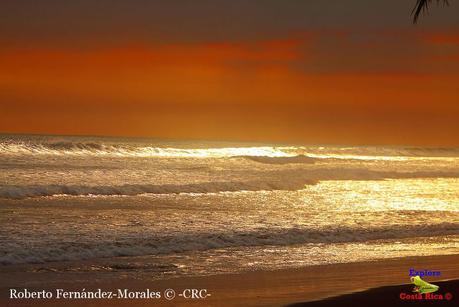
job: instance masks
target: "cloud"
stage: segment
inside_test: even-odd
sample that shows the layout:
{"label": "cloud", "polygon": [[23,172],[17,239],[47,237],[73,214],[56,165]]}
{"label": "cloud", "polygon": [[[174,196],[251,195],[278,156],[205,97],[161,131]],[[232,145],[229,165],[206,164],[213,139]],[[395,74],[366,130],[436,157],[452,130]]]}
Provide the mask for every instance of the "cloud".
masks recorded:
{"label": "cloud", "polygon": [[290,37],[278,39],[251,41],[208,42],[196,44],[186,43],[162,44],[148,44],[136,43],[111,47],[97,47],[81,49],[53,48],[40,47],[36,48],[3,48],[0,54],[0,63],[7,69],[18,69],[22,71],[31,68],[45,70],[55,68],[63,69],[89,67],[102,67],[106,66],[117,67],[151,67],[165,65],[169,66],[190,64],[197,65],[201,64],[205,65],[209,64],[222,65],[238,61],[248,61],[269,63],[274,62],[281,63],[298,59],[303,56],[299,48],[305,45],[310,39],[304,34],[303,37]]}
{"label": "cloud", "polygon": [[[5,48],[0,51],[0,99],[4,115],[0,130],[11,129],[18,131],[81,133],[144,135],[211,138],[297,140],[344,142],[403,142],[411,139],[421,143],[439,140],[446,144],[455,143],[450,136],[457,130],[459,68],[439,58],[453,53],[454,45],[434,42],[423,31],[369,31],[365,30],[345,31],[320,30],[279,36],[273,35],[269,38],[190,42],[136,43],[112,45],[97,45],[80,48],[55,47],[38,45],[30,48]],[[398,131],[405,131],[404,138],[398,138]],[[439,31],[428,34],[441,35]]]}
{"label": "cloud", "polygon": [[459,31],[444,31],[439,32],[432,32],[426,33],[423,37],[426,43],[445,46],[459,46]]}

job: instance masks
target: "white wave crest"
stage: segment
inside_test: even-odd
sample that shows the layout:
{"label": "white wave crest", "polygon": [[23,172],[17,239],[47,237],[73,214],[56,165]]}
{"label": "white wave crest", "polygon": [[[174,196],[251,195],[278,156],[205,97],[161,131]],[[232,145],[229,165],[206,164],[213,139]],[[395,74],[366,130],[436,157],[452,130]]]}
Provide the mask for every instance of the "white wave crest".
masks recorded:
{"label": "white wave crest", "polygon": [[275,147],[266,146],[256,147],[236,147],[214,148],[183,148],[157,147],[141,145],[123,144],[108,144],[93,142],[82,143],[78,142],[31,143],[24,142],[0,142],[0,154],[22,155],[26,154],[47,155],[76,155],[119,156],[148,157],[193,158],[205,158],[209,157],[214,158],[241,156],[287,157],[292,156]]}
{"label": "white wave crest", "polygon": [[[448,148],[372,147],[300,146],[255,146],[207,148],[182,148],[155,146],[148,143],[118,142],[110,142],[106,140],[78,141],[65,141],[13,140],[0,140],[0,154],[13,155],[25,155],[29,154],[40,155],[65,155],[128,156],[140,157],[201,158],[247,157],[254,157],[250,159],[257,162],[274,164],[293,163],[308,163],[307,158],[314,159],[346,159],[369,160],[388,160],[403,161],[407,159],[446,158],[455,159],[459,158],[459,148]],[[264,157],[281,158],[287,158],[275,160],[263,159]]]}

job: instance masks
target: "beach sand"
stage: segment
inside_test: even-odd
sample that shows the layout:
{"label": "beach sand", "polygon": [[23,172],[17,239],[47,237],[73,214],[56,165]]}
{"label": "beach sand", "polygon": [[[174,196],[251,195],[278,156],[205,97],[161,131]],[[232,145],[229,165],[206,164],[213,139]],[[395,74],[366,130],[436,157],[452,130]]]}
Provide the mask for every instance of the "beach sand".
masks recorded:
{"label": "beach sand", "polygon": [[[26,272],[19,267],[12,269],[0,268],[1,277],[0,292],[0,306],[65,306],[91,306],[131,306],[172,305],[177,306],[194,305],[217,306],[277,306],[322,300],[328,306],[333,306],[336,301],[323,299],[357,292],[359,300],[368,299],[364,302],[374,301],[378,302],[381,293],[388,291],[394,294],[397,303],[400,291],[411,291],[409,272],[409,268],[436,270],[442,271],[440,277],[425,279],[430,282],[459,279],[459,255],[447,255],[393,259],[380,261],[311,266],[302,268],[271,271],[257,271],[232,274],[192,277],[181,277],[158,280],[151,280],[117,277],[117,279],[85,279],[84,273],[56,272]],[[100,288],[104,290],[112,290],[128,288],[132,290],[143,290],[147,289],[162,291],[171,287],[177,294],[188,288],[205,289],[212,295],[202,300],[186,299],[178,296],[170,302],[164,299],[144,300],[126,300],[120,299],[98,300],[12,300],[8,298],[10,288],[23,289],[26,280],[43,280],[39,287],[26,287],[38,290],[45,289],[53,291],[57,288],[63,288],[67,290],[94,290]],[[362,291],[391,285],[403,285],[393,288],[384,288],[367,292]],[[459,288],[454,287],[452,295],[459,298]],[[345,295],[342,300],[354,300]],[[458,283],[449,282],[454,286]]]}
{"label": "beach sand", "polygon": [[[438,304],[442,305],[457,306],[459,297],[457,297],[459,290],[459,280],[452,280],[450,281],[438,282],[434,284],[440,286],[439,290],[435,295],[435,299],[433,295],[422,295],[422,299],[406,299],[405,293],[412,295],[412,285],[401,285],[380,287],[360,292],[333,297],[321,300],[288,305],[288,307],[325,307],[340,306],[347,307],[360,306],[385,307],[389,306],[426,305]],[[404,299],[400,299],[402,292]]]}

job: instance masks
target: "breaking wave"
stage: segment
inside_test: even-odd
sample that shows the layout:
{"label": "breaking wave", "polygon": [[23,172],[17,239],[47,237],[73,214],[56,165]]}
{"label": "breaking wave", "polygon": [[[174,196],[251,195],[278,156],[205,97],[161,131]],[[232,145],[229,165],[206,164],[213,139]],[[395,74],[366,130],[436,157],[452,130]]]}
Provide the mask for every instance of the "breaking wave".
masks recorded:
{"label": "breaking wave", "polygon": [[27,154],[50,155],[87,155],[110,156],[157,157],[197,158],[204,157],[211,157],[218,158],[223,157],[246,156],[283,157],[289,157],[290,155],[275,147],[266,146],[256,147],[236,147],[214,148],[182,148],[160,147],[130,144],[106,144],[94,142],[65,142],[43,143],[13,142],[0,142],[0,154]]}
{"label": "breaking wave", "polygon": [[246,231],[213,233],[188,233],[165,235],[146,234],[139,238],[132,238],[106,241],[64,242],[57,242],[39,247],[30,246],[26,247],[18,243],[8,242],[0,250],[0,264],[37,263],[55,261],[78,260],[124,256],[158,255],[181,252],[200,251],[223,248],[258,246],[284,246],[297,244],[318,243],[339,243],[366,242],[374,240],[384,240],[423,237],[432,237],[459,234],[459,224],[451,223],[442,223],[430,225],[398,225],[369,228],[357,228],[343,227],[320,229],[298,228],[280,229],[264,228]]}
{"label": "breaking wave", "polygon": [[330,159],[393,160],[404,160],[404,157],[421,158],[429,157],[433,158],[446,157],[454,158],[459,156],[459,148],[427,148],[405,147],[351,147],[321,146],[245,146],[206,148],[180,148],[159,146],[155,146],[151,143],[141,142],[110,142],[104,139],[96,139],[92,141],[87,141],[27,140],[11,140],[0,137],[0,154],[15,155],[33,154],[38,155],[77,155],[118,156],[151,157],[206,158],[239,157],[261,163],[277,164],[298,163],[313,163],[314,159]]}
{"label": "breaking wave", "polygon": [[40,185],[18,186],[0,186],[0,198],[18,199],[22,199],[30,197],[38,197],[62,195],[83,196],[93,195],[106,196],[131,196],[145,194],[167,194],[190,193],[210,193],[225,192],[248,191],[273,190],[298,190],[303,188],[307,184],[311,184],[314,182],[302,179],[297,180],[283,181],[260,181],[238,182],[210,182],[191,184],[181,184],[146,185],[131,184],[116,186],[94,186],[72,185]]}
{"label": "breaking wave", "polygon": [[372,180],[395,179],[426,178],[459,178],[459,171],[444,172],[438,171],[421,171],[407,172],[385,171],[375,171],[359,168],[355,169],[326,168],[309,171],[299,170],[284,170],[265,172],[248,172],[246,177],[264,178],[259,180],[243,181],[218,181],[183,184],[135,184],[113,185],[66,185],[62,184],[38,185],[0,185],[0,198],[13,199],[22,199],[32,197],[41,197],[61,195],[82,196],[132,196],[146,194],[165,194],[196,193],[203,194],[208,193],[250,191],[273,191],[277,190],[288,191],[302,190],[306,185],[315,184],[320,181],[333,180]]}

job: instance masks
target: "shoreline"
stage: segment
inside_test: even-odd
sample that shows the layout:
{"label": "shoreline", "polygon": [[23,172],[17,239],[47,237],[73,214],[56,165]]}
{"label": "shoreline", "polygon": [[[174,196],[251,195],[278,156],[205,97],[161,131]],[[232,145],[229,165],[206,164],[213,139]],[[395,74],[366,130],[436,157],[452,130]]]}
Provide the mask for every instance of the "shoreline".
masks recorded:
{"label": "shoreline", "polygon": [[[110,280],[94,279],[90,281],[84,280],[84,273],[54,272],[30,272],[8,271],[0,267],[0,272],[4,280],[0,289],[0,306],[23,306],[27,305],[42,306],[62,306],[63,304],[73,306],[119,306],[125,304],[136,306],[143,306],[156,304],[167,305],[172,303],[176,306],[195,305],[203,305],[234,306],[243,304],[245,306],[270,306],[289,305],[303,302],[320,301],[328,298],[385,286],[409,284],[409,269],[414,268],[420,270],[428,269],[441,271],[441,276],[429,278],[426,281],[434,281],[459,279],[459,255],[446,255],[442,256],[432,256],[397,258],[371,262],[344,263],[312,266],[293,269],[285,269],[269,271],[257,271],[228,274],[205,276],[178,277],[158,280],[127,278],[119,278]],[[125,289],[140,290],[148,289],[162,291],[171,287],[179,294],[186,288],[201,289],[206,289],[212,296],[199,300],[188,300],[178,296],[173,301],[168,301],[163,298],[152,300],[122,300],[116,299],[90,300],[12,300],[8,298],[9,288],[27,288],[22,280],[33,280],[38,277],[44,280],[43,284],[54,285],[43,289],[54,290],[59,287],[71,291],[98,289],[107,290]],[[42,290],[42,288],[31,287],[27,289]]]}

